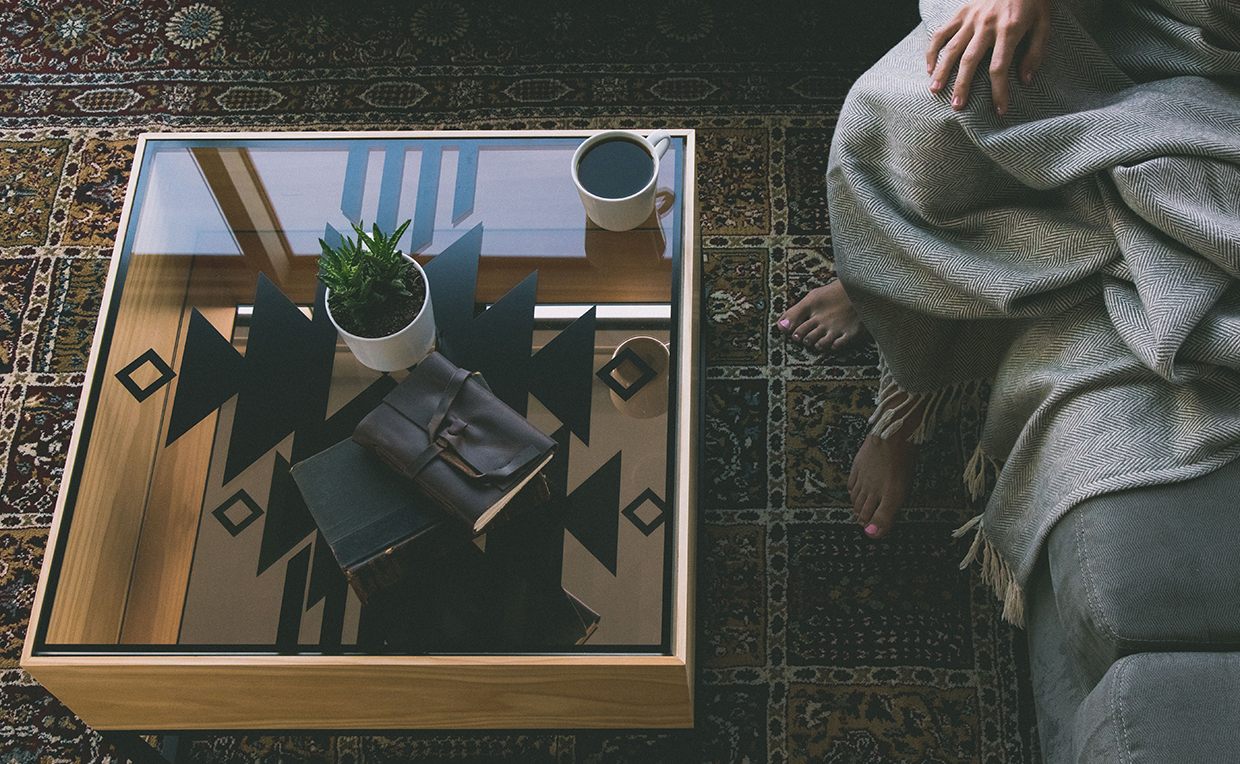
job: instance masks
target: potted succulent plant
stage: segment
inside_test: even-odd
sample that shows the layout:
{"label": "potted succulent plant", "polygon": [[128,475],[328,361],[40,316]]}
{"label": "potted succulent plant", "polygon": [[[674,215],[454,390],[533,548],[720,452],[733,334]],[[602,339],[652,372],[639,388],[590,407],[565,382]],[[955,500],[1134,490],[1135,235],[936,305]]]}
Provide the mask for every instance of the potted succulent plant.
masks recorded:
{"label": "potted succulent plant", "polygon": [[398,241],[409,224],[408,220],[391,234],[386,236],[375,224],[369,236],[359,224],[352,224],[358,238],[344,237],[340,245],[333,247],[320,238],[322,250],[318,276],[327,288],[326,302],[328,316],[358,360],[367,367],[386,372],[410,367],[423,359],[435,346],[435,327],[428,282],[421,266],[397,248]]}

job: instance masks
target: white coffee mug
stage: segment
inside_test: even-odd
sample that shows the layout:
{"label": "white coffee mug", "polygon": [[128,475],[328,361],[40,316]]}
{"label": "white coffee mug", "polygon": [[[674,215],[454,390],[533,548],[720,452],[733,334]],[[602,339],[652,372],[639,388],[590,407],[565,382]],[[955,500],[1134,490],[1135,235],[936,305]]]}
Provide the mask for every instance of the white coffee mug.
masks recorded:
{"label": "white coffee mug", "polygon": [[[598,133],[585,140],[574,153],[571,167],[572,177],[588,217],[603,228],[614,231],[630,230],[645,222],[654,210],[659,161],[670,145],[671,137],[666,131],[658,130],[645,136],[629,131],[612,130]],[[581,171],[583,159],[600,145],[620,141],[641,149],[641,154],[630,150],[611,160],[595,159],[592,167],[587,165],[586,180],[584,186]],[[644,184],[639,183],[648,165],[650,173]],[[602,153],[591,155],[602,158]]]}
{"label": "white coffee mug", "polygon": [[[648,419],[667,413],[669,403],[669,378],[670,354],[668,344],[656,338],[647,336],[635,336],[626,340],[618,346],[613,354],[613,360],[626,350],[631,351],[654,372],[654,376],[625,400],[612,389],[610,393],[613,404],[621,414],[636,419]],[[623,363],[612,372],[612,377],[626,389],[637,382],[643,370],[630,363]]]}

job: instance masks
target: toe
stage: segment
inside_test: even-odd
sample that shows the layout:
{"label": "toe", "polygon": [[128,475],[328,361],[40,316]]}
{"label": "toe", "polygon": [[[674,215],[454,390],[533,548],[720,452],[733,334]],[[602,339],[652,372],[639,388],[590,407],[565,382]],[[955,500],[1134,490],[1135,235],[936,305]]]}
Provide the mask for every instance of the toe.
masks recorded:
{"label": "toe", "polygon": [[857,518],[858,524],[865,526],[871,523],[879,502],[874,498],[868,495],[862,495],[861,500],[853,504],[857,510]]}
{"label": "toe", "polygon": [[871,533],[869,528],[866,529],[867,534],[874,538],[880,538],[888,533],[893,526],[899,507],[897,503],[890,501],[884,501],[879,503],[870,518],[870,522],[875,528],[875,532]]}
{"label": "toe", "polygon": [[818,336],[821,332],[820,324],[815,318],[811,316],[801,323],[796,325],[792,333],[792,337],[803,344],[810,344],[809,337],[814,336]]}
{"label": "toe", "polygon": [[[816,324],[807,331],[801,334],[800,338],[802,343],[808,347],[812,347],[817,348],[822,339],[828,332],[825,328]],[[810,325],[807,322],[806,326]]]}
{"label": "toe", "polygon": [[791,336],[800,332],[800,327],[803,321],[798,321],[786,314],[777,322],[776,327],[779,332],[786,336]]}
{"label": "toe", "polygon": [[825,351],[829,349],[836,349],[840,347],[841,337],[837,332],[831,331],[824,332],[815,342],[814,347],[820,351]]}
{"label": "toe", "polygon": [[782,313],[777,325],[782,329],[790,331],[806,321],[813,313],[811,306],[804,297]]}

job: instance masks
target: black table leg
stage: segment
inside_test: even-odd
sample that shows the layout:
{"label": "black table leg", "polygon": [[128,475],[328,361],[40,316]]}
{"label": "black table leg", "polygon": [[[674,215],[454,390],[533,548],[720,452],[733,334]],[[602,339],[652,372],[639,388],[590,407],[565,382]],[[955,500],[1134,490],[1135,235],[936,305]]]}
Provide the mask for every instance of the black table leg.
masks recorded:
{"label": "black table leg", "polygon": [[180,740],[178,735],[165,735],[160,750],[154,748],[136,732],[128,731],[100,731],[101,736],[105,742],[114,748],[118,754],[128,759],[134,764],[176,764]]}

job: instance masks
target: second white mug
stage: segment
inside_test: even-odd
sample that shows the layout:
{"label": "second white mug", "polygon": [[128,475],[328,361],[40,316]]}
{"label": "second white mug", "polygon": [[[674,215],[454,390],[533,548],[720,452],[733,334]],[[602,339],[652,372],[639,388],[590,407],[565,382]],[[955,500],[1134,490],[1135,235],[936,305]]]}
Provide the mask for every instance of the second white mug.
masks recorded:
{"label": "second white mug", "polygon": [[574,153],[571,168],[572,176],[588,217],[603,228],[615,231],[631,230],[647,220],[654,209],[659,160],[670,145],[671,137],[666,131],[658,130],[644,136],[630,131],[612,130],[598,133],[585,140]]}

